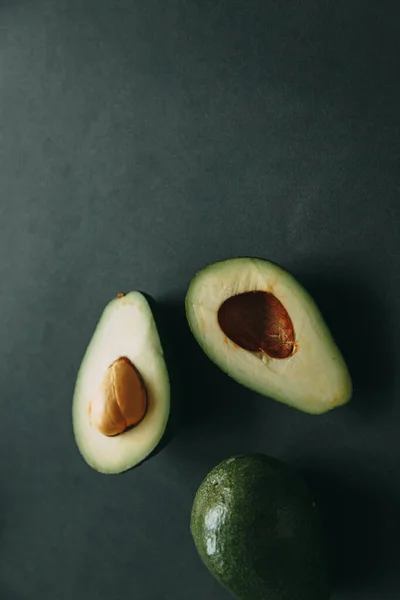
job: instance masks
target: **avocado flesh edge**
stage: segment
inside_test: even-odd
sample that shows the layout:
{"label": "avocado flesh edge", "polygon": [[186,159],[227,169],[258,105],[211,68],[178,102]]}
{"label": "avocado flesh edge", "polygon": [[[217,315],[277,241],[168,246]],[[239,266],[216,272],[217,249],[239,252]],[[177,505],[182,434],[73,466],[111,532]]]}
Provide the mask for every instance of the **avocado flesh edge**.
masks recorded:
{"label": "avocado flesh edge", "polygon": [[[148,303],[140,292],[130,292],[123,297],[113,299],[103,311],[86,351],[79,370],[74,391],[72,413],[74,435],[79,451],[88,464],[101,473],[116,474],[127,470],[143,461],[158,445],[163,436],[169,418],[170,396],[169,377],[155,321]],[[145,383],[148,399],[148,405],[145,417],[137,426],[117,436],[109,437],[103,435],[90,425],[89,406],[93,391],[100,382],[109,365],[122,356],[126,356],[138,369]]]}
{"label": "avocado flesh edge", "polygon": [[[352,383],[345,361],[312,297],[292,275],[277,265],[266,260],[254,258],[236,258],[212,264],[199,272],[191,282],[185,300],[186,315],[192,333],[203,350],[214,363],[235,380],[254,391],[305,412],[312,414],[320,414],[347,403],[352,395]],[[217,317],[219,308],[224,301],[234,295],[253,290],[267,291],[275,295],[282,303],[293,322],[297,346],[293,355],[284,359],[272,359],[265,354],[256,354],[240,348],[227,338],[219,326]]]}
{"label": "avocado flesh edge", "polygon": [[276,459],[263,455],[255,454],[235,457],[222,462],[208,474],[196,493],[192,510],[190,528],[195,545],[200,557],[212,575],[238,598],[242,600],[327,600],[330,596],[330,582],[327,546],[322,521],[311,494],[302,478],[287,465]]}

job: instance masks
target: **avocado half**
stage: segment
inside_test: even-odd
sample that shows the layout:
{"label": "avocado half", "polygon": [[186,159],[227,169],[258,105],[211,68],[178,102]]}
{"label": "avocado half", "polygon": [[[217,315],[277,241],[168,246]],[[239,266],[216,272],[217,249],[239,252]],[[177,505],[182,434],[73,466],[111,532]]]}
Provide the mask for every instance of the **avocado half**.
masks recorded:
{"label": "avocado half", "polygon": [[[150,307],[144,295],[136,291],[120,294],[107,305],[100,319],[84,356],[78,373],[73,397],[72,416],[74,434],[79,451],[88,464],[99,472],[111,474],[121,473],[143,461],[159,444],[167,425],[170,409],[170,386],[168,373],[156,324]],[[121,419],[125,425],[119,426]]]}
{"label": "avocado half", "polygon": [[186,313],[188,322],[194,337],[211,360],[237,382],[259,393],[307,413],[320,414],[347,403],[352,395],[352,382],[345,362],[317,306],[309,294],[293,276],[281,267],[269,261],[256,258],[233,258],[207,266],[197,274],[190,284],[186,297]]}
{"label": "avocado half", "polygon": [[198,489],[194,499],[191,513],[190,528],[193,540],[199,556],[212,575],[233,594],[241,600],[328,600],[330,596],[330,572],[328,556],[328,546],[322,520],[312,494],[302,477],[288,465],[277,459],[263,454],[248,454],[231,457],[221,462],[208,473]]}

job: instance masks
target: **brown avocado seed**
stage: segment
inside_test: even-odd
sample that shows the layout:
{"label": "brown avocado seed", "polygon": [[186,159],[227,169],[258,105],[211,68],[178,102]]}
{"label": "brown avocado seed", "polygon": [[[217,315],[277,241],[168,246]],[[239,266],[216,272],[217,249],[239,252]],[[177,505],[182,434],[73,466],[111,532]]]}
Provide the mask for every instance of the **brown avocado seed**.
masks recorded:
{"label": "brown avocado seed", "polygon": [[121,356],[108,369],[97,392],[92,401],[90,408],[92,424],[103,434],[107,436],[115,436],[122,433],[129,428],[138,424],[146,414],[147,406],[147,395],[145,386],[141,376],[138,371],[129,359]]}
{"label": "brown avocado seed", "polygon": [[262,352],[275,359],[283,359],[288,357],[293,353],[295,346],[295,336],[293,324],[289,315],[282,303],[272,293],[263,291],[251,291],[232,296],[222,303],[218,312],[218,318],[219,326],[228,338],[243,349],[254,352]]}

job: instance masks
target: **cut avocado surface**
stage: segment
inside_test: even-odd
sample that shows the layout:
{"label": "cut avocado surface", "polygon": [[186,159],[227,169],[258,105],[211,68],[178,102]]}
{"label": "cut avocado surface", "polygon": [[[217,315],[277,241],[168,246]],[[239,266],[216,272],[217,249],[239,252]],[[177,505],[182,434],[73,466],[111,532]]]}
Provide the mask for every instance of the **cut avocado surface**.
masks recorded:
{"label": "cut avocado surface", "polygon": [[322,520],[308,488],[302,477],[288,465],[276,459],[263,454],[249,454],[229,458],[221,462],[207,475],[196,493],[192,507],[190,528],[194,543],[200,558],[213,576],[234,595],[241,600],[327,600],[330,596],[329,568],[327,546]]}
{"label": "cut avocado surface", "polygon": [[308,413],[319,414],[349,402],[352,394],[352,382],[345,362],[315,302],[304,288],[290,273],[272,262],[256,258],[234,258],[207,266],[197,274],[190,284],[186,297],[186,315],[193,334],[204,351],[214,363],[239,383],[259,393]]}
{"label": "cut avocado surface", "polygon": [[79,451],[90,466],[103,473],[116,474],[124,471],[143,461],[156,447],[163,436],[168,420],[170,408],[170,389],[169,378],[161,344],[153,314],[145,297],[139,292],[134,291],[126,294],[120,294],[107,305],[99,321],[85,354],[79,370],[74,392],[72,413],[74,434]]}

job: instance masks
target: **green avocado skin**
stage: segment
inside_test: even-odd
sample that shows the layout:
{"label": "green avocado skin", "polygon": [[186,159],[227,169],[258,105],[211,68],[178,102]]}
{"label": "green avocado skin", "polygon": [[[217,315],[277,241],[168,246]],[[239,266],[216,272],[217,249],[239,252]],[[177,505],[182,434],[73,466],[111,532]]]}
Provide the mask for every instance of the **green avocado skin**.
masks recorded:
{"label": "green avocado skin", "polygon": [[250,454],[233,457],[222,462],[207,475],[198,490],[193,503],[190,528],[197,551],[208,569],[231,593],[241,600],[328,600],[330,596],[329,571],[324,533],[320,516],[305,482],[292,468],[277,459],[261,454]]}

